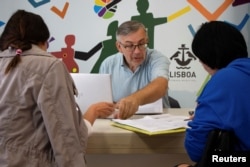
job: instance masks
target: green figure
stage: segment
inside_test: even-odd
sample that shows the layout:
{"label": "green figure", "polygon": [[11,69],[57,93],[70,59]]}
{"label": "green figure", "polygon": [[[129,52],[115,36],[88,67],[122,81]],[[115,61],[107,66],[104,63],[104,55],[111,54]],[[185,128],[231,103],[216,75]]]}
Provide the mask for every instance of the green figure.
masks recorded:
{"label": "green figure", "polygon": [[93,67],[91,71],[91,73],[99,73],[99,69],[102,62],[105,59],[109,56],[115,54],[117,51],[116,44],[115,46],[116,40],[116,31],[118,27],[118,21],[113,21],[113,22],[109,24],[108,30],[107,32],[107,36],[111,36],[111,39],[106,40],[102,42],[102,46],[103,46],[101,53],[98,59]]}
{"label": "green figure", "polygon": [[167,17],[158,18],[154,18],[152,13],[147,13],[148,7],[149,9],[149,4],[148,0],[138,0],[136,4],[137,5],[137,9],[140,14],[141,15],[136,16],[132,16],[131,19],[132,20],[136,20],[144,24],[145,27],[147,28],[149,39],[150,40],[148,46],[150,48],[154,48],[154,29],[156,25],[158,25],[162,24],[167,23]]}

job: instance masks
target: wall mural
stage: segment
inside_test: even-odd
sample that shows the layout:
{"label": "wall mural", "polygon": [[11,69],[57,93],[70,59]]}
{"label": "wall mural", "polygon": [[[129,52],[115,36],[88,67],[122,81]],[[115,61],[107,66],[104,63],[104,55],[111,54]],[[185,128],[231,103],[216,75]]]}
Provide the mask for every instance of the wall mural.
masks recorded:
{"label": "wall mural", "polygon": [[129,20],[139,20],[146,26],[149,36],[149,47],[157,49],[167,56],[171,60],[170,72],[169,91],[170,95],[178,100],[182,107],[194,107],[196,98],[202,88],[209,78],[208,74],[204,71],[196,57],[192,53],[190,45],[197,28],[204,22],[214,20],[221,20],[233,25],[242,32],[249,46],[250,36],[249,32],[250,26],[250,0],[222,0],[218,1],[190,0],[177,0],[173,1],[155,0],[133,0],[128,1],[122,0],[76,0],[72,1],[66,0],[28,0],[20,2],[12,2],[8,0],[2,0],[0,8],[0,32],[2,32],[4,26],[10,15],[17,9],[24,9],[41,15],[49,26],[51,34],[48,51],[55,56],[61,59],[66,65],[70,73],[97,73],[102,61],[109,56],[117,52],[115,44],[115,32],[118,26],[123,22]]}

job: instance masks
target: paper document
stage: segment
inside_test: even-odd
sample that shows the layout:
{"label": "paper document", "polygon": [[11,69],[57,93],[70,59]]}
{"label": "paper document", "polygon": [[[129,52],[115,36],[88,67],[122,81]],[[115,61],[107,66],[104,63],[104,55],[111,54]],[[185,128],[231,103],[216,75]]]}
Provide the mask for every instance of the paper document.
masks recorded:
{"label": "paper document", "polygon": [[115,126],[129,130],[144,133],[150,135],[158,134],[171,133],[181,132],[185,131],[188,126],[187,127],[187,122],[188,116],[177,116],[169,114],[160,114],[162,115],[144,116],[143,118],[137,119],[129,119],[125,120],[117,119],[113,119],[113,124],[111,125]]}
{"label": "paper document", "polygon": [[162,98],[161,98],[156,101],[152,103],[147,104],[140,106],[139,107],[138,111],[134,114],[162,114],[163,112],[163,105]]}

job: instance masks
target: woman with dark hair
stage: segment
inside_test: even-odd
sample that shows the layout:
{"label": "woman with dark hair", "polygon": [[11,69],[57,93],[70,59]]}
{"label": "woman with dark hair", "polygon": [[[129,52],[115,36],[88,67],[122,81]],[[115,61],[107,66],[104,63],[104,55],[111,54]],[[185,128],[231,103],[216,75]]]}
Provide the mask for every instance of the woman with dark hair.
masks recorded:
{"label": "woman with dark hair", "polygon": [[41,16],[22,10],[18,10],[11,16],[4,29],[0,37],[0,130],[0,167],[29,166],[36,167],[82,167],[86,166],[84,157],[86,152],[87,137],[96,118],[101,117],[106,117],[114,111],[114,104],[102,102],[94,104],[82,115],[76,104],[74,94],[76,90],[74,83],[63,62],[46,52],[47,48],[47,41],[50,35],[48,28]]}
{"label": "woman with dark hair", "polygon": [[[192,44],[192,51],[199,59],[204,68],[211,76],[211,78],[206,85],[197,100],[197,105],[193,119],[188,123],[189,127],[186,131],[185,146],[188,154],[192,161],[197,162],[201,160],[208,136],[211,131],[218,129],[231,132],[238,140],[236,151],[250,151],[250,135],[249,131],[250,127],[250,103],[249,99],[250,91],[250,60],[248,57],[247,46],[243,36],[235,27],[227,23],[219,21],[212,21],[202,25],[195,35]],[[182,164],[178,167],[185,167],[189,165]],[[233,166],[240,165],[234,162]],[[210,161],[213,158],[207,157]]]}

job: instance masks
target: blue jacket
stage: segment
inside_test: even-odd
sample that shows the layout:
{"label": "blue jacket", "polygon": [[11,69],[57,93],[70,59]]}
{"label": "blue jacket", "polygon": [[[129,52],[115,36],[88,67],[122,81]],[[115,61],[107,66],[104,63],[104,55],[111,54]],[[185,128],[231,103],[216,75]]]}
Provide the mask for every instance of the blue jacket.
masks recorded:
{"label": "blue jacket", "polygon": [[194,119],[188,123],[190,127],[186,132],[185,146],[188,154],[192,161],[197,162],[200,160],[205,144],[208,133],[212,130],[217,128],[227,130],[233,131],[239,140],[240,142],[240,149],[250,151],[250,102],[249,98],[250,94],[250,58],[242,58],[233,61],[225,68],[218,70],[211,78],[203,90],[203,91],[197,100],[197,107],[196,107]]}

